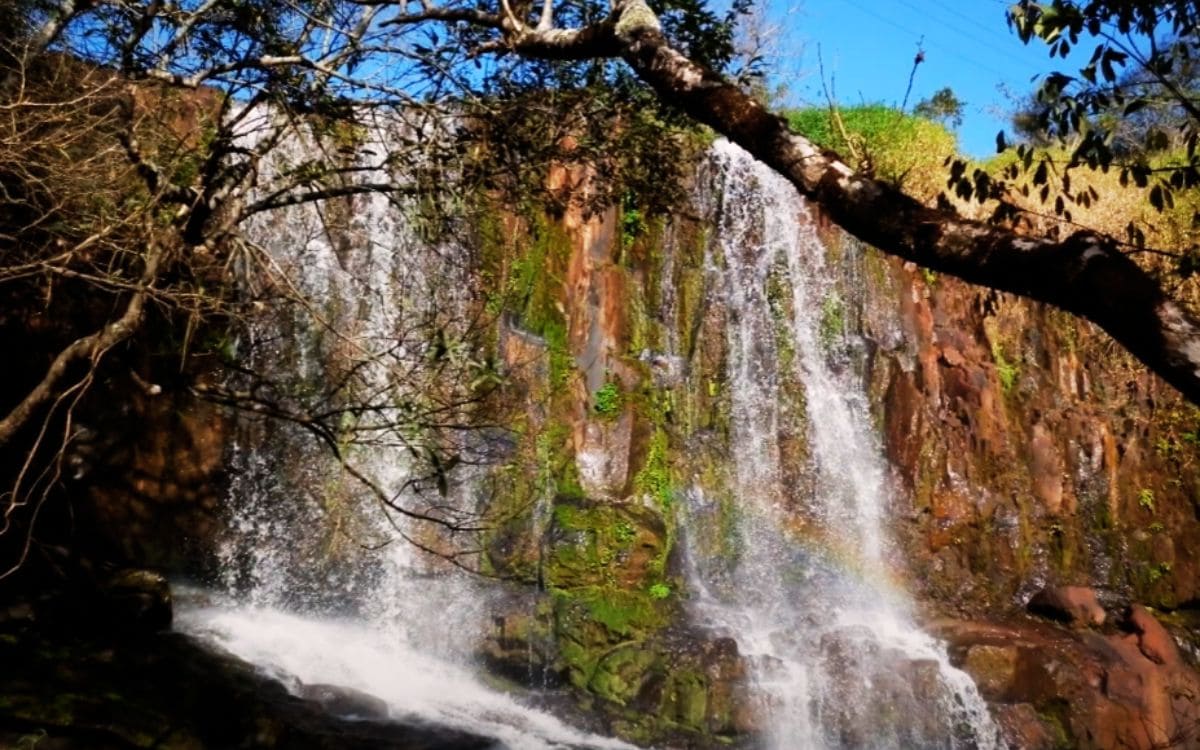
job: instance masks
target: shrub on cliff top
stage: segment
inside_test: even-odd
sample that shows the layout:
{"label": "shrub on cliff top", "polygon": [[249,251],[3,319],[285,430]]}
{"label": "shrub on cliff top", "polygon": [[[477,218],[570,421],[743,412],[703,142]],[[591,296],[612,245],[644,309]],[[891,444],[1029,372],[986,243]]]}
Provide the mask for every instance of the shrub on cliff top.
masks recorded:
{"label": "shrub on cliff top", "polygon": [[957,152],[956,137],[942,125],[927,119],[908,115],[894,108],[879,103],[854,107],[833,109],[822,107],[803,108],[786,113],[790,127],[823,147],[848,155],[859,169],[873,171],[876,176],[895,182],[920,197],[931,197],[943,189],[945,183],[944,160]]}

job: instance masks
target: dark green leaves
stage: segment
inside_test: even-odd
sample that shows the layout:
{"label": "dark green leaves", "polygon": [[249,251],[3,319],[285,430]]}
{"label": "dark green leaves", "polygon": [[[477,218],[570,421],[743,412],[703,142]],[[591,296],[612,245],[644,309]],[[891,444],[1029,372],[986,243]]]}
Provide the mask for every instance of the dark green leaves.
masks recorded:
{"label": "dark green leaves", "polygon": [[[1092,44],[1089,60],[1076,71],[1055,71],[1043,76],[1031,106],[1013,119],[1018,132],[1033,144],[1017,146],[1018,163],[1006,172],[1006,179],[1014,179],[1018,170],[1031,174],[1030,183],[1044,204],[1052,199],[1056,215],[1066,217],[1072,204],[1089,206],[1098,197],[1091,187],[1076,195],[1071,194],[1070,170],[1082,167],[1103,172],[1115,168],[1122,188],[1145,190],[1145,199],[1156,212],[1172,211],[1181,193],[1200,185],[1200,160],[1197,156],[1200,126],[1200,57],[1200,4],[1178,0],[1051,0],[1044,2],[1020,0],[1009,10],[1009,23],[1025,43],[1041,40],[1052,58],[1061,58],[1081,44]],[[1035,147],[1062,147],[1071,154],[1061,171],[1033,155]],[[1139,246],[1146,240],[1140,229],[1131,224],[1127,230],[1128,241]],[[1061,196],[1055,194],[1051,182],[1060,179]]]}

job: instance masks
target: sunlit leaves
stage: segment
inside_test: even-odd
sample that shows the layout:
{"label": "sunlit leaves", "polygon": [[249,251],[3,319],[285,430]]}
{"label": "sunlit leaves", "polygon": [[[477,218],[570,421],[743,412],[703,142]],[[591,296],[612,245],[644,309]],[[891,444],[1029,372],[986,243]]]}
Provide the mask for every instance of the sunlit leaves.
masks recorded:
{"label": "sunlit leaves", "polygon": [[[1091,49],[1086,62],[1076,70],[1054,71],[1042,77],[1030,105],[1013,120],[1027,143],[1016,146],[1015,159],[1003,172],[1005,187],[1042,204],[1045,212],[1069,223],[1073,207],[1090,208],[1101,197],[1089,180],[1071,180],[1075,170],[1114,171],[1120,187],[1140,192],[1150,210],[1165,213],[1195,202],[1180,204],[1180,195],[1200,185],[1200,159],[1196,158],[1200,123],[1200,60],[1194,59],[1200,46],[1200,4],[1175,0],[1050,0],[1046,2],[1020,0],[1009,9],[1009,24],[1024,42],[1042,41],[1052,59],[1064,58],[1081,47]],[[1194,275],[1199,265],[1194,250],[1180,251],[1175,271],[1184,278]],[[1138,249],[1146,246],[1145,228],[1131,221],[1124,229],[1124,241]],[[1002,152],[1009,142],[1002,132],[996,141]]]}

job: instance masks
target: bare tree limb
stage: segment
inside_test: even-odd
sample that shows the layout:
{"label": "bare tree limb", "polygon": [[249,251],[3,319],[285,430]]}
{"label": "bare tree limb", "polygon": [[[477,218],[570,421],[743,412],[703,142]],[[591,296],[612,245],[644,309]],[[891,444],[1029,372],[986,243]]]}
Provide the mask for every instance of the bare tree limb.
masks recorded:
{"label": "bare tree limb", "polygon": [[58,388],[74,364],[86,360],[94,366],[108,350],[130,337],[140,326],[144,317],[144,306],[155,281],[164,252],[163,246],[153,242],[146,250],[144,268],[137,290],[130,297],[121,316],[93,333],[75,340],[57,355],[38,384],[0,421],[0,446],[4,446],[36,413],[38,409],[59,395]]}
{"label": "bare tree limb", "polygon": [[574,59],[606,54],[615,48],[632,69],[665,100],[728,138],[780,173],[845,231],[882,251],[970,282],[1060,307],[1100,326],[1125,348],[1194,403],[1200,403],[1200,322],[1167,295],[1158,281],[1121,252],[1116,240],[1083,231],[1063,240],[1023,236],[1012,230],[967,219],[951,209],[928,207],[888,183],[857,173],[838,157],[790,130],[786,121],[720,75],[697,64],[672,47],[663,34],[655,16],[642,0],[617,5],[612,16],[600,23],[578,30],[522,31],[510,35],[509,47],[518,54],[557,59]]}

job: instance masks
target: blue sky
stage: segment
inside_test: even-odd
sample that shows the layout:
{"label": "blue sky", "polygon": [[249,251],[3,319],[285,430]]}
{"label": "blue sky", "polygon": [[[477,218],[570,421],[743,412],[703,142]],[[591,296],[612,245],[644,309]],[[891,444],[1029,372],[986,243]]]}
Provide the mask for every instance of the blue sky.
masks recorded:
{"label": "blue sky", "polygon": [[[1056,68],[1073,71],[1072,60],[1050,59],[1045,45],[1035,41],[1026,46],[1008,28],[1004,16],[1009,3],[1002,0],[800,0],[789,6],[787,0],[764,0],[770,4],[769,18],[781,28],[775,50],[780,58],[774,67],[783,72],[776,82],[785,84],[787,104],[825,103],[818,67],[818,49],[827,83],[832,80],[837,101],[845,105],[865,102],[901,104],[919,42],[926,58],[917,69],[908,108],[942,87],[950,86],[966,105],[963,124],[958,131],[961,150],[976,157],[993,154],[997,130],[1008,129],[1008,115],[1015,105],[1000,87],[1018,95],[1033,91],[1032,77]],[[1082,53],[1070,58],[1090,57],[1092,47],[1081,41]]]}

